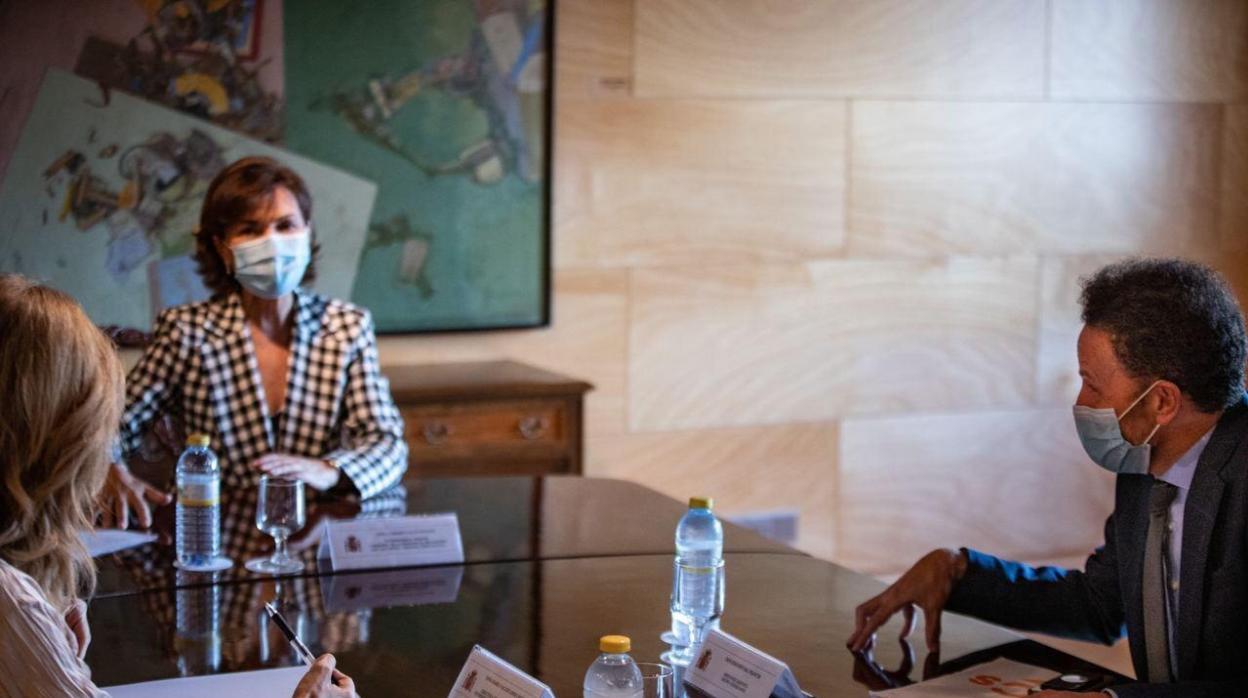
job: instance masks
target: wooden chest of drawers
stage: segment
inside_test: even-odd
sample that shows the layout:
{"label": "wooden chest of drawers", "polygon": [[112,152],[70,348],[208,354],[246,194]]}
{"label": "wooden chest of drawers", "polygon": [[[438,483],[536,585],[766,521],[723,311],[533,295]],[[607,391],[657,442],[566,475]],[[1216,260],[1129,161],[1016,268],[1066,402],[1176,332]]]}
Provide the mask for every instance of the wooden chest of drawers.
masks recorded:
{"label": "wooden chest of drawers", "polygon": [[392,394],[405,422],[405,436],[409,449],[408,479],[477,475],[581,474],[583,443],[583,399],[592,384],[512,361],[403,366],[383,369],[390,381]]}

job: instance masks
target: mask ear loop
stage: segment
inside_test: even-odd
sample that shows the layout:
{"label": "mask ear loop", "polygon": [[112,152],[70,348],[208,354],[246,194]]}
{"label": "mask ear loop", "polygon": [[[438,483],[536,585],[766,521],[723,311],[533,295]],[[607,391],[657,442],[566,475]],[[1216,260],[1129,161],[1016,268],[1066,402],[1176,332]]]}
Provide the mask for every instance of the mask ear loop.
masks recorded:
{"label": "mask ear loop", "polygon": [[1152,389],[1154,387],[1161,382],[1161,379],[1156,380],[1131,403],[1118,418],[1119,423]]}
{"label": "mask ear loop", "polygon": [[[1157,384],[1161,382],[1161,379],[1156,380],[1131,403],[1118,418],[1119,423]],[[1159,429],[1161,425],[1157,423],[1148,436],[1140,445],[1147,445],[1155,434]]]}
{"label": "mask ear loop", "polygon": [[1140,445],[1147,445],[1152,438],[1159,429],[1161,425],[1158,423],[1146,438]]}

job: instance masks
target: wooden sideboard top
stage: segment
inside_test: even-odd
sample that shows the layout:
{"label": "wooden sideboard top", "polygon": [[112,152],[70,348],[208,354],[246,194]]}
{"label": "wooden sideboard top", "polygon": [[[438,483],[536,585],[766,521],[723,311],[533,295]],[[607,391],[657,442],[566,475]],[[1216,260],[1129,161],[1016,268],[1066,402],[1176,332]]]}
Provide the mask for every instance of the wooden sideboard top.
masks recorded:
{"label": "wooden sideboard top", "polygon": [[397,403],[424,402],[443,400],[460,400],[579,395],[592,389],[593,385],[585,381],[514,361],[500,361],[443,363],[384,367],[383,372],[390,381],[392,395]]}

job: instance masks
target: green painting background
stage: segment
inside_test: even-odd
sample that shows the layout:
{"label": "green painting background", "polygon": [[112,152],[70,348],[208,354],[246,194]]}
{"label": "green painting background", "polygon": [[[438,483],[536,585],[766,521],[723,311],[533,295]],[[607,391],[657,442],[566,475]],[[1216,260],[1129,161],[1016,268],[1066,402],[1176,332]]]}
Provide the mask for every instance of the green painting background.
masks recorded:
{"label": "green painting background", "polygon": [[[538,325],[544,321],[547,271],[546,182],[526,183],[512,169],[497,183],[481,186],[464,173],[430,177],[396,153],[350,128],[344,118],[316,101],[327,102],[334,90],[361,90],[370,78],[408,73],[442,57],[466,51],[476,24],[470,0],[371,0],[366,3],[342,3],[338,0],[302,0],[284,5],[287,122],[285,147],[369,179],[379,185],[371,221],[377,225],[405,215],[413,232],[430,240],[424,275],[426,290],[398,279],[402,243],[369,241],[362,253],[351,300],[371,309],[380,332]],[[448,161],[489,134],[486,113],[469,99],[427,89],[397,112],[388,125],[406,148],[433,162]],[[318,228],[321,238],[335,232]]]}

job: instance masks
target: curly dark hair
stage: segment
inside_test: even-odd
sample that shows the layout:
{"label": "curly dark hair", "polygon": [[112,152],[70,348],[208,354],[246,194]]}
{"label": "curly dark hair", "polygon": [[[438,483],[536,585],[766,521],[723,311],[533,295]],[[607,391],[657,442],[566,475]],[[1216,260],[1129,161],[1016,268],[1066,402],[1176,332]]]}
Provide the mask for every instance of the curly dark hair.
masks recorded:
{"label": "curly dark hair", "polygon": [[1221,276],[1207,266],[1181,259],[1134,259],[1108,265],[1082,281],[1081,305],[1084,324],[1109,332],[1116,356],[1133,375],[1144,380],[1163,379],[1174,383],[1204,412],[1217,412],[1236,402],[1244,392],[1246,352],[1245,325],[1238,302]]}
{"label": "curly dark hair", "polygon": [[[291,169],[271,158],[257,156],[241,158],[220,171],[209,185],[201,211],[199,228],[196,232],[194,257],[199,275],[215,301],[240,290],[240,286],[217,249],[216,241],[224,241],[229,227],[258,206],[266,204],[280,186],[289,190],[295,198],[306,223],[311,223],[312,203],[311,196],[302,178]],[[307,285],[316,279],[316,260],[320,249],[313,231],[311,242],[311,258],[299,285]]]}

